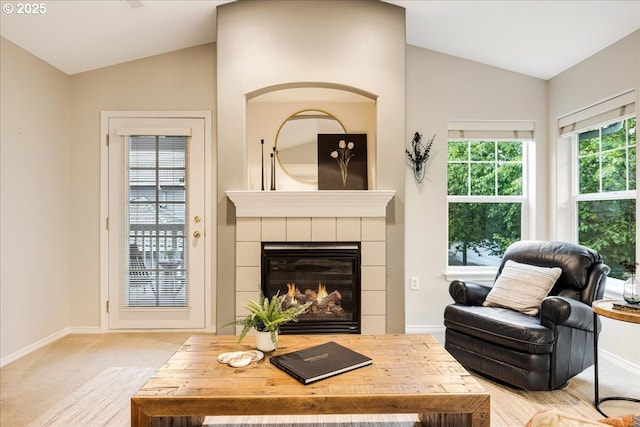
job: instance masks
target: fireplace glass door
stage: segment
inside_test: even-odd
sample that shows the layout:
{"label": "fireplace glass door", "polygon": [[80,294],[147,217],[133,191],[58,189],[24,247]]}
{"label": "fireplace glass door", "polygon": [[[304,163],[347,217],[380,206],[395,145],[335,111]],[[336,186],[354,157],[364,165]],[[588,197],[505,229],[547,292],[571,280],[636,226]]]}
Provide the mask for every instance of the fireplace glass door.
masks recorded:
{"label": "fireplace glass door", "polygon": [[286,296],[283,303],[284,308],[311,302],[310,307],[300,316],[299,321],[286,324],[280,329],[282,333],[310,334],[317,333],[360,333],[360,243],[324,243],[312,242],[308,243],[264,242],[262,246],[262,290],[265,296],[271,297],[277,294]]}

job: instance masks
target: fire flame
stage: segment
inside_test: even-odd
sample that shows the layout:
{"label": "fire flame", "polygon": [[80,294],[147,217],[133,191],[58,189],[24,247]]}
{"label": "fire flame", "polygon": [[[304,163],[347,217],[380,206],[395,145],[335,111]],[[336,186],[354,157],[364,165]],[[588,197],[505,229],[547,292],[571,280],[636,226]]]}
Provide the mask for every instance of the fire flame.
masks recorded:
{"label": "fire flame", "polygon": [[[289,306],[298,305],[299,303],[297,299],[296,300],[296,295],[300,294],[300,291],[296,284],[291,282],[287,284],[287,291],[285,300]],[[314,295],[311,297],[319,303],[329,296],[325,285],[319,282],[317,292],[314,292],[309,289],[308,288],[305,294],[310,295]]]}
{"label": "fire flame", "polygon": [[321,301],[328,296],[328,294],[326,290],[326,287],[321,283],[319,283],[318,288],[317,296],[316,298],[319,303]]}
{"label": "fire flame", "polygon": [[290,305],[294,305],[297,304],[297,300],[295,298],[296,293],[300,291],[298,289],[295,284],[296,283],[288,283],[287,286],[288,290],[287,292],[287,296],[289,299]]}

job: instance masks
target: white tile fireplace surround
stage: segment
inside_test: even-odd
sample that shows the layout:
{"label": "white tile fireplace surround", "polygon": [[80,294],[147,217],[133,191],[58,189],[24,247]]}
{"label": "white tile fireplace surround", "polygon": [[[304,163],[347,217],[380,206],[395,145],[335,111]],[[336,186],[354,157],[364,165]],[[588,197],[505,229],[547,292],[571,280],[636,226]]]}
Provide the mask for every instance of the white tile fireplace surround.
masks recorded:
{"label": "white tile fireplace surround", "polygon": [[236,316],[240,317],[246,314],[243,305],[247,298],[255,299],[260,292],[261,272],[261,245],[262,241],[303,242],[314,241],[347,242],[361,242],[361,334],[382,334],[386,331],[386,206],[396,193],[391,190],[364,190],[360,191],[226,191],[227,197],[236,205]]}

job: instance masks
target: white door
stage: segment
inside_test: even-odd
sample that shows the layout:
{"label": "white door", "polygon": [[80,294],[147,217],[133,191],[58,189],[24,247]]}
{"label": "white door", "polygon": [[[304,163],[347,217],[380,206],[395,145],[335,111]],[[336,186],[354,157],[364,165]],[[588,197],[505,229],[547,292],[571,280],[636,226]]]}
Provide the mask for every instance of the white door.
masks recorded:
{"label": "white door", "polygon": [[205,213],[205,119],[193,118],[134,118],[108,117],[108,124],[108,291],[108,329],[205,328],[205,237],[204,229]]}

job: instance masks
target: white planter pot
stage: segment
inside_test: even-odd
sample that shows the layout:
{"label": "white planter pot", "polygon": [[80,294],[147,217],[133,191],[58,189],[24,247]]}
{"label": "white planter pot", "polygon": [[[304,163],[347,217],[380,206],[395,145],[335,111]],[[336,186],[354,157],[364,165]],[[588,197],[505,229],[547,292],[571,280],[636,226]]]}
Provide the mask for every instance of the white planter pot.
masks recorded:
{"label": "white planter pot", "polygon": [[[258,331],[256,334],[256,346],[258,350],[265,352],[269,352],[274,351],[276,347],[273,342],[271,338],[271,332],[266,331],[262,332]],[[277,341],[278,335],[276,331],[276,343]]]}

